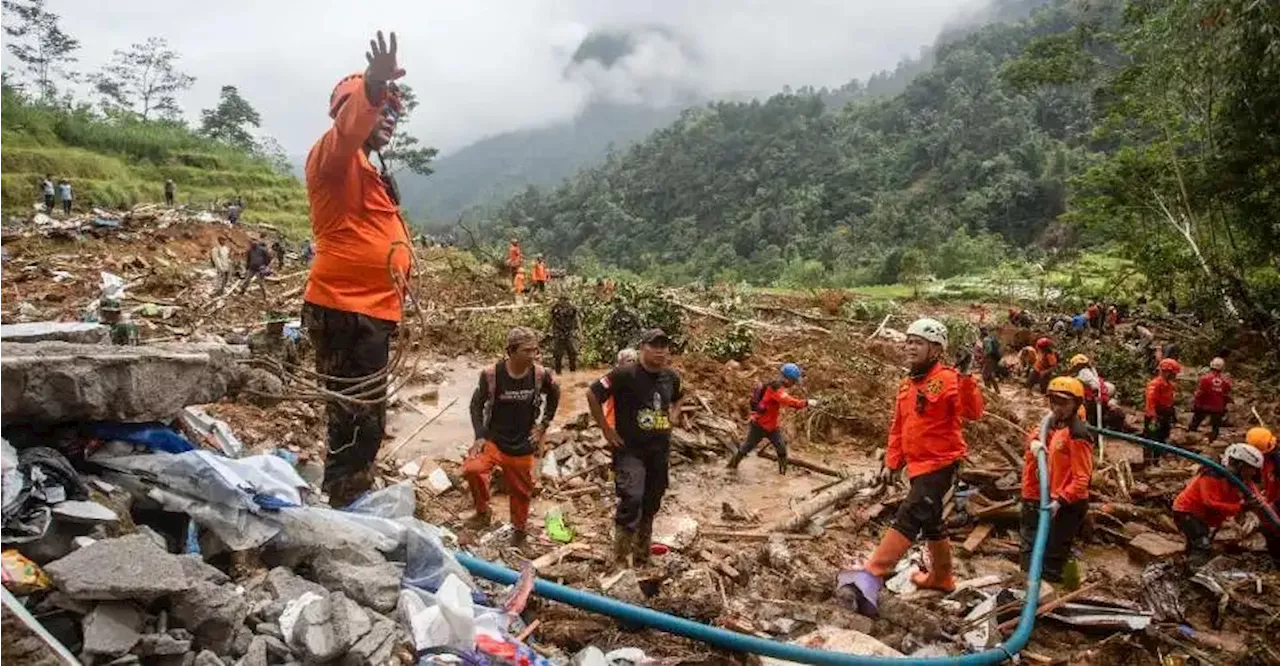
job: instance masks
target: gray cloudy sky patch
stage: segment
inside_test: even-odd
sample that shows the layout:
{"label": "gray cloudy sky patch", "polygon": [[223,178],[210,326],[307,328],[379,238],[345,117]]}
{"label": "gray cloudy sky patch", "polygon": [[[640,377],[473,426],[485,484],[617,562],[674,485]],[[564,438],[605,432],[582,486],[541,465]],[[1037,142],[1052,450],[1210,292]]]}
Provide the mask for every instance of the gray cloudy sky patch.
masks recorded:
{"label": "gray cloudy sky patch", "polygon": [[[165,37],[182,56],[182,69],[197,78],[196,86],[180,100],[189,118],[198,119],[199,110],[214,105],[221,85],[236,85],[262,115],[264,133],[277,137],[291,155],[305,153],[327,124],[326,99],[336,80],[361,68],[368,38],[379,28],[398,32],[404,66],[421,102],[411,122],[415,135],[447,151],[496,133],[537,126],[571,117],[593,98],[664,103],[690,88],[707,96],[775,92],[785,85],[837,86],[893,65],[931,41],[964,0],[652,0],[646,4],[592,0],[468,0],[464,2],[389,0],[374,3],[303,0],[232,0],[194,2],[185,0],[48,0],[48,7],[62,16],[64,29],[81,41],[79,71],[95,71],[118,49],[153,36]],[[603,29],[637,30],[634,51],[609,68],[593,62],[569,67],[572,55],[590,32]]]}

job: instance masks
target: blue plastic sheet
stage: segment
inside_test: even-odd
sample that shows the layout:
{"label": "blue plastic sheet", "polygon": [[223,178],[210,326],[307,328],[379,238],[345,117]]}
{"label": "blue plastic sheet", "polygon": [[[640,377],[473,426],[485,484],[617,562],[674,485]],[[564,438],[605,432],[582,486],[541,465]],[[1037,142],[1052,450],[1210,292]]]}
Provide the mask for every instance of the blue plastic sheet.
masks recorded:
{"label": "blue plastic sheet", "polygon": [[84,433],[94,438],[109,441],[123,441],[131,444],[144,446],[154,451],[169,453],[181,453],[194,450],[194,446],[183,436],[171,428],[158,422],[140,423],[125,423],[100,421],[88,423],[84,428]]}

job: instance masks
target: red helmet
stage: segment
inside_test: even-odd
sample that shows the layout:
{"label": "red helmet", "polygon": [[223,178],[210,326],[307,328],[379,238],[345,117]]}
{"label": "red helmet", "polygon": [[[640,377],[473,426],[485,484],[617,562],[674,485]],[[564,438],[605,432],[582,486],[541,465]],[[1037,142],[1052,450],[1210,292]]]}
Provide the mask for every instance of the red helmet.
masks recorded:
{"label": "red helmet", "polygon": [[1035,344],[1037,348],[1043,349],[1052,346],[1053,342],[1049,337],[1042,337],[1037,340]]}
{"label": "red helmet", "polygon": [[1166,372],[1180,373],[1182,370],[1182,366],[1177,360],[1170,358],[1162,359],[1158,366],[1158,370],[1163,372],[1168,371]]}

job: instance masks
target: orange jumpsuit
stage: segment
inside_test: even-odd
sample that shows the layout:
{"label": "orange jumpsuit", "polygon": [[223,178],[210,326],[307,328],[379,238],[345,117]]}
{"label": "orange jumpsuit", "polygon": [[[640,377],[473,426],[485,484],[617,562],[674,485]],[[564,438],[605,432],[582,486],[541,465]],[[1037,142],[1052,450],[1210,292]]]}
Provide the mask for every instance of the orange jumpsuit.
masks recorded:
{"label": "orange jumpsuit", "polygon": [[[1080,420],[1074,418],[1069,425],[1052,430],[1046,445],[1046,463],[1048,470],[1050,499],[1059,505],[1051,519],[1049,535],[1043,562],[1043,575],[1049,582],[1061,582],[1063,568],[1071,555],[1071,548],[1087,513],[1090,484],[1093,470],[1093,439]],[[1020,534],[1021,538],[1021,564],[1024,571],[1028,570],[1039,518],[1039,470],[1030,443],[1039,437],[1039,431],[1032,431],[1027,438],[1022,478]]]}

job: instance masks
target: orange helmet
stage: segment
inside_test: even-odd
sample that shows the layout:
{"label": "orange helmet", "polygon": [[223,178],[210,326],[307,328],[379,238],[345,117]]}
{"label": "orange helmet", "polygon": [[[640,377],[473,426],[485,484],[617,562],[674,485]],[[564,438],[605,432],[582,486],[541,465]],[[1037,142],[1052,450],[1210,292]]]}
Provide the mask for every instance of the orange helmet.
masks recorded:
{"label": "orange helmet", "polygon": [[[363,72],[358,72],[347,76],[340,80],[331,93],[330,102],[330,117],[334,119],[342,105],[352,94],[364,94],[364,79]],[[388,95],[386,99],[388,104],[398,112],[402,111],[400,94],[396,84],[392,83],[387,86]]]}
{"label": "orange helmet", "polygon": [[1176,374],[1182,372],[1182,366],[1177,360],[1170,358],[1161,360],[1158,366],[1158,370],[1162,372],[1172,372]]}
{"label": "orange helmet", "polygon": [[1246,436],[1246,443],[1255,448],[1265,455],[1271,453],[1275,448],[1277,443],[1275,435],[1268,429],[1263,427],[1254,427],[1247,431]]}

